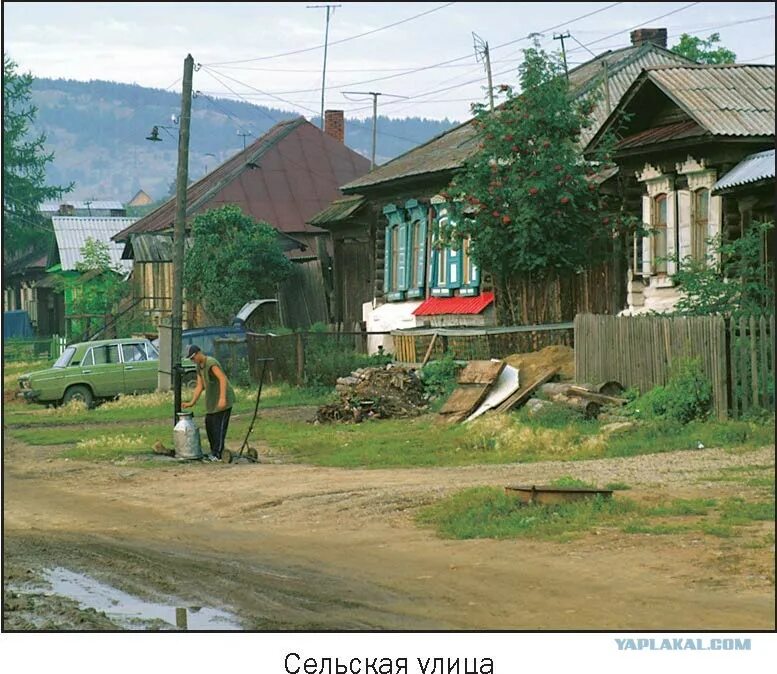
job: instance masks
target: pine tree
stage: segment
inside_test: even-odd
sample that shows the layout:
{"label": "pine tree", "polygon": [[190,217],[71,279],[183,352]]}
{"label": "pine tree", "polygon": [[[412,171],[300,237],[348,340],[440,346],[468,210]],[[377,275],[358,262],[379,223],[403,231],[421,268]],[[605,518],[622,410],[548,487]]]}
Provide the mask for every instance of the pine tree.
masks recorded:
{"label": "pine tree", "polygon": [[34,121],[38,109],[30,102],[30,90],[33,79],[31,75],[16,73],[17,64],[4,53],[3,90],[3,238],[4,258],[9,259],[24,252],[44,237],[50,236],[50,224],[38,214],[38,206],[45,200],[59,197],[63,193],[72,189],[72,185],[65,188],[46,185],[46,167],[53,159],[53,154],[45,152],[45,133],[35,137],[30,135],[30,127]]}

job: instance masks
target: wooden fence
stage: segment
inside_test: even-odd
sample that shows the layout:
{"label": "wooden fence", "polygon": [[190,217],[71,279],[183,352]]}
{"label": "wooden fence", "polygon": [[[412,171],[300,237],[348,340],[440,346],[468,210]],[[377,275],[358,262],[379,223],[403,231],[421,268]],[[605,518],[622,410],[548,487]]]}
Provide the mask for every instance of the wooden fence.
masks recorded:
{"label": "wooden fence", "polygon": [[553,324],[512,326],[495,328],[437,328],[396,331],[391,332],[394,348],[394,356],[397,361],[411,363],[423,362],[428,352],[431,359],[439,358],[450,352],[454,358],[464,360],[486,360],[492,358],[502,358],[515,353],[537,351],[549,345],[564,345],[573,346],[573,322]]}
{"label": "wooden fence", "polygon": [[730,325],[722,316],[686,317],[666,317],[652,316],[618,317],[603,315],[580,314],[574,319],[576,380],[580,383],[615,380],[627,387],[635,387],[643,392],[667,383],[674,363],[681,359],[692,357],[698,358],[703,372],[712,384],[714,411],[717,417],[738,416],[751,409],[760,407],[769,408],[774,406],[774,318],[749,318]]}
{"label": "wooden fence", "polygon": [[730,412],[735,418],[748,410],[757,408],[774,409],[775,397],[774,385],[775,375],[775,346],[774,315],[757,317],[753,316],[731,321],[729,328],[729,362]]}

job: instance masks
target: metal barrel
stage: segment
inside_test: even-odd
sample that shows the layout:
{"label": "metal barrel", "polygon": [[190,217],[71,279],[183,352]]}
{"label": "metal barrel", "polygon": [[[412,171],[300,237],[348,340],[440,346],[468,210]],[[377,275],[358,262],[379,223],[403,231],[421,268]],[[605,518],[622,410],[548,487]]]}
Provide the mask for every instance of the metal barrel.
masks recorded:
{"label": "metal barrel", "polygon": [[199,428],[195,425],[192,412],[177,412],[178,420],[173,431],[174,438],[175,456],[180,459],[201,459],[202,457]]}

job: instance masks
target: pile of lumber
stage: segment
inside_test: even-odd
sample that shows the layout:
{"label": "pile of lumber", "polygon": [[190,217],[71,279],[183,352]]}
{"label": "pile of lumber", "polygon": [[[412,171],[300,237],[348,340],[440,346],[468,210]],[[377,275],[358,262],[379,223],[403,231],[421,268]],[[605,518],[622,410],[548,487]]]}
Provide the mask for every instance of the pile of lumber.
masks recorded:
{"label": "pile of lumber", "polygon": [[624,390],[615,381],[595,386],[551,382],[559,374],[559,367],[552,366],[530,370],[531,378],[523,382],[519,371],[502,360],[470,361],[459,374],[456,388],[440,411],[440,417],[453,423],[470,421],[487,412],[505,413],[529,403],[530,412],[554,405],[560,405],[576,411],[585,418],[597,418],[605,405],[624,405],[626,400],[610,393]]}
{"label": "pile of lumber", "polygon": [[540,399],[533,402],[530,407],[531,411],[536,411],[551,404],[559,404],[578,412],[587,419],[597,418],[601,412],[604,406],[621,406],[628,402],[624,398],[599,392],[603,390],[616,390],[619,385],[614,382],[608,382],[597,386],[587,385],[578,385],[566,383],[544,383],[538,387],[537,392],[545,399]]}
{"label": "pile of lumber", "polygon": [[345,422],[358,423],[369,418],[400,418],[417,416],[423,413],[428,406],[423,384],[417,375],[415,369],[393,364],[384,367],[361,368],[337,380],[336,387],[339,398],[337,402],[322,406],[318,409],[316,418],[318,422]]}

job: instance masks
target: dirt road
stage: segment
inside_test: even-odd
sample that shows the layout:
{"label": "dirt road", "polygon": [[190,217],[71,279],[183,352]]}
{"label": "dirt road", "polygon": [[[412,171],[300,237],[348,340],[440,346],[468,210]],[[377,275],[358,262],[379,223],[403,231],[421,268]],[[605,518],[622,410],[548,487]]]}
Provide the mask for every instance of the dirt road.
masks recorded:
{"label": "dirt road", "polygon": [[774,629],[774,547],[743,547],[740,541],[696,534],[666,536],[630,535],[604,529],[568,543],[515,540],[446,541],[412,522],[416,509],[446,493],[469,486],[543,482],[566,474],[603,484],[620,480],[633,486],[629,499],[741,496],[746,487],[698,479],[728,465],[774,464],[774,447],[738,455],[717,450],[580,462],[399,470],[345,470],[281,464],[210,464],[169,462],[158,469],[63,460],[55,447],[32,447],[9,439],[4,446],[4,558],[14,568],[64,567],[89,574],[139,597],[179,596],[188,602],[230,610],[248,630],[419,630],[438,629],[471,630]]}

